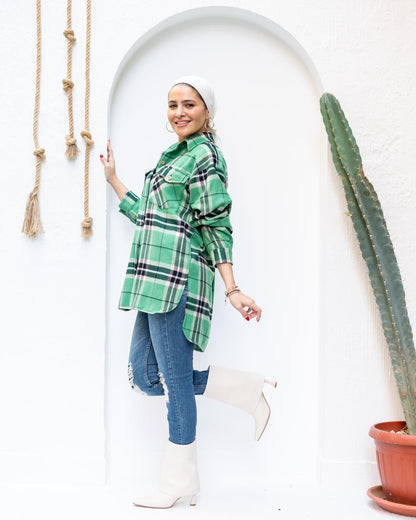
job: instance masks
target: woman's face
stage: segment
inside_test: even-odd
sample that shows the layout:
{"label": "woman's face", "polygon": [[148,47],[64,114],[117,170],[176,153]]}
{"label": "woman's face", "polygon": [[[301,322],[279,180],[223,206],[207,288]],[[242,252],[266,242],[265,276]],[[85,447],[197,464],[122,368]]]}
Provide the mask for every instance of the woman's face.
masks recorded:
{"label": "woman's face", "polygon": [[205,104],[193,88],[187,85],[176,85],[169,90],[168,101],[168,109],[167,116],[171,125],[178,137],[179,142],[192,134],[202,132],[205,121],[209,116],[209,111],[205,108]]}

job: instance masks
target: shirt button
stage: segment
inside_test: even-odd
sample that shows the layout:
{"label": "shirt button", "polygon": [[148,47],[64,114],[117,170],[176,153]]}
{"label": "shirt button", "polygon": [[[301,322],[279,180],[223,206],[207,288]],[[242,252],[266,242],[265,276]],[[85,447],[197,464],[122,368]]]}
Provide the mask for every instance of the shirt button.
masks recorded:
{"label": "shirt button", "polygon": [[139,225],[143,225],[143,221],[140,221]]}
{"label": "shirt button", "polygon": [[167,180],[171,180],[172,176],[170,173],[166,178]]}
{"label": "shirt button", "polygon": [[165,163],[164,159],[163,161],[162,159],[161,164],[164,165]]}

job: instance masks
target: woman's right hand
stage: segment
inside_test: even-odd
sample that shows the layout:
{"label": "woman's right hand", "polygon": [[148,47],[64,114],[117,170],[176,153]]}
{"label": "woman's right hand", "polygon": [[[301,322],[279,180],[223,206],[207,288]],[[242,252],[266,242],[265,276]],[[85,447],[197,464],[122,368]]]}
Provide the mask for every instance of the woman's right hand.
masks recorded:
{"label": "woman's right hand", "polygon": [[107,159],[100,155],[100,159],[104,167],[104,173],[107,181],[109,182],[115,178],[116,177],[115,164],[114,158],[113,151],[111,147],[110,141],[108,138],[107,145]]}

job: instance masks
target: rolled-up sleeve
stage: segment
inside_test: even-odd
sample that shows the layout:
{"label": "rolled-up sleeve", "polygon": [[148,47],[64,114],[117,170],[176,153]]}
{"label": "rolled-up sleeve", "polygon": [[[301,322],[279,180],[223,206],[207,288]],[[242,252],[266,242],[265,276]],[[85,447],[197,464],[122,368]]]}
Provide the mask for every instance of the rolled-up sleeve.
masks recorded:
{"label": "rolled-up sleeve", "polygon": [[119,212],[128,217],[132,222],[136,224],[138,216],[140,203],[140,198],[133,192],[129,190],[126,193],[119,203]]}
{"label": "rolled-up sleeve", "polygon": [[192,174],[190,182],[190,204],[194,219],[194,224],[200,231],[208,255],[214,265],[225,262],[233,263],[233,257],[232,250],[233,246],[232,227],[229,216],[232,208],[232,201],[227,189],[227,174],[226,167],[219,164],[214,165],[213,160],[208,158],[208,162],[204,161],[201,165],[196,165]]}

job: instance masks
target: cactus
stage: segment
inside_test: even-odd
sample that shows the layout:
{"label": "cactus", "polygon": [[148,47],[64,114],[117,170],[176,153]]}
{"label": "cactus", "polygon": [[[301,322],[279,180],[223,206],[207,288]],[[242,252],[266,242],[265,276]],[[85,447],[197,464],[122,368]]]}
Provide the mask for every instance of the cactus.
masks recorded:
{"label": "cactus", "polygon": [[412,331],[407,310],[403,285],[395,254],[378,197],[372,185],[364,174],[360,152],[347,120],[337,99],[331,93],[324,93],[320,99],[320,108],[331,148],[333,160],[337,171],[341,178],[349,211],[347,215],[351,217],[358,239],[362,255],[367,264],[370,280],[379,310],[385,337],[388,345],[394,373],[409,434],[416,435],[416,356]]}

